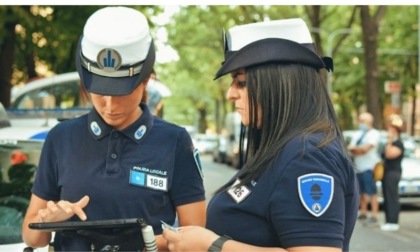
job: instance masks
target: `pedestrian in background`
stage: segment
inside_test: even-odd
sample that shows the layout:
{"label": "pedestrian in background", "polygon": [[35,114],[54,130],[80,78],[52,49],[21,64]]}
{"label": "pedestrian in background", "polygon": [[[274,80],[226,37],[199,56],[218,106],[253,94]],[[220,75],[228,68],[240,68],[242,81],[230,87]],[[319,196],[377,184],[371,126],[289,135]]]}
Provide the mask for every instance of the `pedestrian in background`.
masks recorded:
{"label": "pedestrian in background", "polygon": [[206,229],[199,227],[182,227],[177,233],[165,229],[163,233],[169,244],[168,248],[173,251],[347,251],[357,216],[359,195],[354,167],[347,153],[346,148],[329,95],[320,73],[321,69],[332,69],[332,59],[318,56],[308,28],[302,19],[296,18],[241,25],[231,28],[225,37],[225,59],[215,78],[230,74],[233,79],[227,93],[227,98],[235,103],[235,107],[240,114],[243,125],[247,126],[247,134],[241,136],[242,149],[246,149],[244,164],[234,177],[217,191],[209,203],[207,213]]}
{"label": "pedestrian in background", "polygon": [[381,225],[381,230],[386,231],[395,231],[399,230],[399,223],[398,225],[400,208],[399,195],[399,182],[401,178],[402,170],[401,164],[404,156],[404,146],[400,136],[402,131],[403,122],[400,116],[394,114],[389,116],[387,126],[387,141],[382,154],[384,169],[384,176],[382,180],[382,188],[384,200],[385,224]]}
{"label": "pedestrian in background", "polygon": [[[86,115],[61,122],[51,129],[44,143],[28,209],[23,224],[23,241],[31,247],[43,247],[50,243],[51,232],[28,229],[28,224],[34,222],[50,222],[141,218],[154,229],[159,250],[167,250],[165,241],[160,235],[162,231],[161,220],[171,224],[178,218],[179,225],[194,225],[205,226],[205,196],[202,173],[198,155],[186,130],[152,115],[143,98],[154,67],[155,52],[146,17],[136,9],[125,7],[105,7],[92,14],[86,22],[76,55],[76,64],[82,84],[87,91],[94,108]],[[116,232],[108,232],[99,238],[78,233],[55,232],[53,244],[56,251],[98,251],[110,247],[125,251],[142,251],[144,245],[141,237],[140,226],[128,236],[121,229]],[[121,244],[110,244],[115,236],[121,239]],[[92,232],[103,230],[88,230]]]}
{"label": "pedestrian in background", "polygon": [[[373,169],[377,163],[381,160],[378,149],[380,141],[380,134],[378,130],[373,127],[374,118],[372,114],[365,112],[360,114],[358,119],[359,129],[352,139],[348,148],[353,157],[354,162],[357,170],[357,176],[359,183],[361,196],[360,199],[360,212],[358,218],[359,220],[363,221],[366,226],[373,227],[378,225],[378,220],[377,218],[379,209],[379,205],[376,184],[373,174]],[[368,208],[370,202],[371,212],[369,217],[368,215]]]}

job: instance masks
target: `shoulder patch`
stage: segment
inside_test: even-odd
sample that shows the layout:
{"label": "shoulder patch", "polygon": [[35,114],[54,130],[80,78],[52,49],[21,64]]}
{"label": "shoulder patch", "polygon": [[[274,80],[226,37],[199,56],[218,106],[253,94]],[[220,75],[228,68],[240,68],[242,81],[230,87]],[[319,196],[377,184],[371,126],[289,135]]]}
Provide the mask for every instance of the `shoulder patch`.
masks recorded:
{"label": "shoulder patch", "polygon": [[195,149],[194,152],[194,157],[196,164],[197,168],[202,179],[204,180],[204,175],[202,170],[201,161],[198,149]]}
{"label": "shoulder patch", "polygon": [[298,177],[298,191],[301,202],[307,211],[316,217],[321,216],[329,207],[333,197],[334,191],[334,177],[324,174],[316,173],[311,173]]}

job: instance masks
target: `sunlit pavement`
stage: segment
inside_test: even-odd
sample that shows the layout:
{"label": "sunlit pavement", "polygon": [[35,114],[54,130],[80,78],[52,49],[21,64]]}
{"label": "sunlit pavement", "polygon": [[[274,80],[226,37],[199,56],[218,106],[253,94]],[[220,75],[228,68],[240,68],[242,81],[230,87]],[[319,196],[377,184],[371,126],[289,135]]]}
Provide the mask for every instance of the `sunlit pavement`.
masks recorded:
{"label": "sunlit pavement", "polygon": [[363,225],[363,222],[357,221],[351,242],[350,251],[420,251],[420,206],[410,206],[408,207],[404,207],[400,214],[400,229],[397,231],[383,231],[380,229],[380,225],[384,224],[385,219],[383,210],[379,211],[378,220],[378,225],[374,227],[367,227]]}

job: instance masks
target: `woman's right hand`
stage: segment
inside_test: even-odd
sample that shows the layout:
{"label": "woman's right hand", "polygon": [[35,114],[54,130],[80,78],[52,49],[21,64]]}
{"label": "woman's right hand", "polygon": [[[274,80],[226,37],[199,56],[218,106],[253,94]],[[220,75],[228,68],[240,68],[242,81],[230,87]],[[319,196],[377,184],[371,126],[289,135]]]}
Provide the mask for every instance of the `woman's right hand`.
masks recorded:
{"label": "woman's right hand", "polygon": [[39,222],[53,222],[64,221],[70,218],[75,214],[82,220],[86,220],[87,217],[83,209],[87,205],[89,201],[89,197],[86,195],[77,202],[73,203],[65,200],[61,200],[57,202],[49,201],[47,203],[47,207],[38,211]]}
{"label": "woman's right hand", "polygon": [[51,241],[52,232],[47,232],[36,230],[29,228],[29,223],[42,222],[53,222],[64,221],[76,214],[81,220],[86,220],[87,217],[83,210],[89,202],[89,197],[85,196],[77,202],[73,203],[67,201],[61,200],[57,202],[50,201],[46,201],[33,194],[32,194],[28,209],[22,225],[22,237],[27,246],[35,248],[47,246]]}

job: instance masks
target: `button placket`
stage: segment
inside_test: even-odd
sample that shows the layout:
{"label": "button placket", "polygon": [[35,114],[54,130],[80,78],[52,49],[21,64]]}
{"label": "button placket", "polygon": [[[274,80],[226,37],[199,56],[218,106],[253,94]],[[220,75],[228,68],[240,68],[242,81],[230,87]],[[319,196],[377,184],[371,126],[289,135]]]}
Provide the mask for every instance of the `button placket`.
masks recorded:
{"label": "button placket", "polygon": [[106,169],[107,174],[119,173],[120,168],[119,151],[121,150],[120,145],[121,147],[121,141],[123,140],[119,132],[115,131],[111,132],[108,144],[107,166]]}

